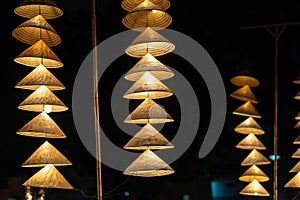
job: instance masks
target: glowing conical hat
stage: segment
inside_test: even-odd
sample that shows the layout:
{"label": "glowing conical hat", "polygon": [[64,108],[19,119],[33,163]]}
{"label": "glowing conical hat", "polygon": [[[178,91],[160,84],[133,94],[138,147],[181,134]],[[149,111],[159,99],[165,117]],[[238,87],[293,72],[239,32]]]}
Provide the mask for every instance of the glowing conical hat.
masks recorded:
{"label": "glowing conical hat", "polygon": [[61,61],[57,56],[47,45],[43,40],[38,40],[37,42],[25,50],[14,59],[15,62],[24,65],[32,67],[36,67],[41,64],[42,64],[47,68],[58,68],[63,67],[63,63]]}
{"label": "glowing conical hat", "polygon": [[41,86],[36,90],[23,101],[18,107],[19,109],[24,110],[36,112],[41,112],[45,111],[50,112],[60,112],[68,110],[69,109],[65,105],[60,99],[56,97],[54,93],[45,86]]}
{"label": "glowing conical hat", "polygon": [[261,153],[255,149],[253,149],[247,157],[242,161],[241,166],[250,166],[255,164],[256,165],[261,165],[270,164],[270,161],[263,155]]}
{"label": "glowing conical hat", "polygon": [[236,148],[252,150],[253,149],[261,150],[265,150],[266,148],[260,140],[252,133],[251,133],[248,135],[241,141],[236,145]]}
{"label": "glowing conical hat", "polygon": [[19,82],[15,87],[18,88],[23,89],[34,90],[38,89],[41,85],[45,85],[48,88],[53,91],[56,90],[61,90],[65,89],[64,85],[48,70],[42,65],[40,65],[37,67],[30,73]]}
{"label": "glowing conical hat", "polygon": [[300,161],[298,161],[296,165],[289,171],[290,173],[299,172],[300,172]]}
{"label": "glowing conical hat", "polygon": [[35,117],[25,125],[19,130],[18,129],[17,134],[27,136],[35,137],[54,138],[66,138],[66,136],[63,132],[57,125],[50,117],[46,112],[42,112]]}
{"label": "glowing conical hat", "polygon": [[159,6],[152,3],[148,0],[144,0],[144,1],[128,13],[122,20],[123,25],[129,29],[140,31],[147,27],[149,27],[153,28],[157,30],[162,29],[164,29],[171,25],[172,21],[172,17],[166,12],[162,10]]}
{"label": "glowing conical hat", "polygon": [[258,103],[258,102],[255,96],[248,85],[246,85],[241,88],[231,93],[230,96],[239,100],[244,101],[249,101],[253,103]]}
{"label": "glowing conical hat", "polygon": [[[128,11],[132,11],[135,8],[144,1],[142,0],[124,0],[121,2],[121,6],[124,10]],[[149,1],[156,5],[162,10],[167,10],[170,6],[171,4],[169,0],[151,0]]]}
{"label": "glowing conical hat", "polygon": [[148,97],[152,99],[155,99],[168,97],[173,95],[173,92],[164,84],[153,76],[150,72],[146,71],[142,77],[134,83],[130,89],[125,93],[123,97],[125,98],[132,99],[145,99]]}
{"label": "glowing conical hat", "polygon": [[296,114],[298,115],[295,117],[295,120],[300,120],[300,112]]}
{"label": "glowing conical hat", "polygon": [[40,14],[41,15],[46,19],[53,19],[59,17],[63,15],[63,11],[51,0],[23,0],[19,5],[19,6],[14,9],[14,13],[22,17],[29,18],[35,17],[36,16]]}
{"label": "glowing conical hat", "polygon": [[270,196],[270,195],[267,191],[258,181],[258,180],[255,179],[240,191],[240,194],[244,195],[255,196]]}
{"label": "glowing conical hat", "polygon": [[298,148],[294,154],[293,153],[292,158],[300,158],[300,148]]}
{"label": "glowing conical hat", "polygon": [[284,185],[284,187],[296,188],[300,188],[300,172],[298,172],[293,178]]}
{"label": "glowing conical hat", "polygon": [[55,166],[61,166],[72,165],[72,163],[61,153],[52,145],[47,141],[46,141],[22,164],[22,167],[42,167],[46,165],[47,164],[52,164]]}
{"label": "glowing conical hat", "polygon": [[253,165],[243,173],[239,178],[240,181],[248,182],[252,182],[255,179],[260,182],[265,182],[269,180],[269,177],[259,168],[255,165]]}
{"label": "glowing conical hat", "polygon": [[294,99],[299,100],[300,100],[300,90],[294,97]]}
{"label": "glowing conical hat", "polygon": [[124,149],[142,150],[151,149],[162,149],[173,148],[174,146],[159,132],[151,125],[148,123],[124,146]]}
{"label": "glowing conical hat", "polygon": [[144,56],[143,56],[141,60],[131,69],[126,73],[125,78],[126,79],[130,81],[136,81],[147,71],[151,72],[152,75],[159,80],[163,80],[168,79],[174,76],[174,73],[168,68],[149,53],[148,53]]}
{"label": "glowing conical hat", "polygon": [[261,115],[260,114],[252,104],[250,101],[248,101],[233,111],[233,114],[256,118],[261,118]]}
{"label": "glowing conical hat", "polygon": [[300,121],[298,121],[296,125],[295,124],[294,129],[300,129]]}
{"label": "glowing conical hat", "polygon": [[300,76],[299,74],[293,82],[295,84],[300,84]]}
{"label": "glowing conical hat", "polygon": [[61,39],[60,37],[50,24],[44,19],[42,15],[38,15],[21,24],[13,30],[12,35],[18,40],[26,44],[32,45],[33,44],[40,40],[42,40],[50,47],[55,46],[61,43]]}
{"label": "glowing conical hat", "polygon": [[243,134],[248,134],[252,133],[256,135],[261,135],[265,133],[265,132],[257,122],[251,117],[249,117],[241,123],[234,129],[235,131],[235,132]]}
{"label": "glowing conical hat", "polygon": [[151,53],[152,56],[161,56],[171,52],[175,49],[175,45],[168,40],[160,34],[149,27],[147,27],[140,33],[130,45],[126,48],[125,53],[129,55],[129,56],[141,58],[147,54],[147,53]]}
{"label": "glowing conical hat", "polygon": [[253,77],[249,70],[243,70],[240,74],[234,77],[230,80],[232,84],[237,86],[242,87],[246,85],[249,85],[249,87],[256,87],[260,85],[260,83],[257,79]]}
{"label": "glowing conical hat", "polygon": [[123,173],[123,174],[133,176],[149,177],[162,176],[169,175],[174,173],[174,170],[167,164],[162,160],[155,154],[150,150],[148,149],[137,158]]}
{"label": "glowing conical hat", "polygon": [[300,144],[300,136],[299,134],[295,140],[294,140],[293,144]]}
{"label": "glowing conical hat", "polygon": [[141,124],[154,123],[152,124],[159,123],[172,122],[174,121],[170,115],[159,105],[155,103],[152,99],[148,98],[147,98],[123,121],[126,123],[132,123]]}
{"label": "glowing conical hat", "polygon": [[46,188],[65,189],[74,189],[73,187],[63,176],[55,167],[55,166],[51,164],[48,164],[45,166],[30,178],[25,182],[21,185],[26,186],[33,187]]}

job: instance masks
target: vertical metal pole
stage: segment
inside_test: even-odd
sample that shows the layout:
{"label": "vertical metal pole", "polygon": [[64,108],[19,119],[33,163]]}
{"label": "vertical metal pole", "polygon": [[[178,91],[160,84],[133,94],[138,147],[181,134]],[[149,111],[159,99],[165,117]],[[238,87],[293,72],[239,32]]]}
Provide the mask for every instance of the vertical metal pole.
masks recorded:
{"label": "vertical metal pole", "polygon": [[275,68],[274,87],[274,155],[275,157],[274,162],[274,166],[273,185],[273,198],[274,200],[278,200],[278,155],[278,42],[279,38],[278,31],[278,26],[276,26],[275,29]]}
{"label": "vertical metal pole", "polygon": [[96,21],[96,0],[92,0],[92,27],[93,57],[93,71],[95,99],[94,100],[95,128],[96,149],[96,166],[97,186],[97,198],[98,200],[102,200],[102,188],[101,157],[101,150],[100,129],[100,119],[99,112],[98,83],[98,61],[97,42]]}

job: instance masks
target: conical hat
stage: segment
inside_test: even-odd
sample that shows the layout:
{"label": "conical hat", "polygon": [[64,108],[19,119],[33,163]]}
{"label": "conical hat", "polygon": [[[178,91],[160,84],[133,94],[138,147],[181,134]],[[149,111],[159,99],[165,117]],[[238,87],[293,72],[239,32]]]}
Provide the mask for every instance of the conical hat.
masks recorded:
{"label": "conical hat", "polygon": [[151,149],[163,149],[174,148],[174,146],[159,132],[151,125],[148,123],[124,146],[124,149],[142,150]]}
{"label": "conical hat", "polygon": [[55,166],[51,164],[48,164],[45,166],[30,178],[25,182],[21,185],[31,187],[47,188],[64,189],[74,189],[73,187],[63,176],[55,167]]}
{"label": "conical hat", "polygon": [[240,191],[240,194],[244,195],[255,196],[270,196],[270,195],[264,187],[255,179]]}
{"label": "conical hat", "polygon": [[294,140],[293,144],[300,144],[300,136],[299,134],[295,140]]}
{"label": "conical hat", "polygon": [[130,81],[136,81],[147,71],[148,71],[159,80],[163,80],[168,79],[174,76],[174,73],[166,66],[159,61],[149,53],[148,53],[144,56],[143,56],[141,60],[131,69],[126,73],[125,78],[126,79]]}
{"label": "conical hat", "polygon": [[293,178],[284,185],[284,187],[296,188],[300,188],[300,172],[298,172]]}
{"label": "conical hat", "polygon": [[294,129],[300,129],[300,121],[298,121],[296,125],[295,124]]}
{"label": "conical hat", "polygon": [[[132,11],[135,8],[144,1],[142,0],[124,0],[121,2],[121,6],[124,10],[128,11]],[[164,10],[164,11],[168,9],[169,8],[171,4],[169,0],[151,0],[149,1],[158,6],[159,6],[160,10]]]}
{"label": "conical hat", "polygon": [[36,90],[23,101],[18,107],[19,109],[24,110],[36,112],[42,112],[46,110],[46,109],[50,109],[50,112],[60,112],[68,110],[68,107],[58,98],[57,98],[55,94],[45,86],[41,86]]}
{"label": "conical hat", "polygon": [[236,145],[236,148],[251,150],[254,149],[261,150],[265,150],[266,148],[260,140],[252,133],[251,133],[248,135],[241,141]]}
{"label": "conical hat", "polygon": [[123,174],[132,176],[151,177],[162,176],[169,175],[174,173],[174,170],[167,164],[162,160],[155,154],[150,150],[148,149],[137,158],[123,173]]}
{"label": "conical hat", "polygon": [[15,62],[19,64],[26,65],[24,66],[36,67],[41,64],[42,64],[47,68],[58,68],[63,67],[63,63],[62,62],[57,56],[47,45],[43,40],[38,40],[37,42],[25,50],[14,59]]}
{"label": "conical hat", "polygon": [[136,57],[141,58],[148,53],[151,53],[153,57],[154,56],[161,56],[171,52],[175,49],[175,45],[168,40],[163,36],[151,28],[147,27],[140,33],[130,45],[126,48],[125,53],[132,57]]}
{"label": "conical hat", "polygon": [[55,166],[61,166],[72,165],[72,163],[61,153],[52,145],[47,141],[46,141],[22,164],[22,167],[42,167],[46,165],[47,164],[52,164]]}
{"label": "conical hat", "polygon": [[294,99],[299,100],[300,100],[300,91],[298,92],[297,93],[294,98]]}
{"label": "conical hat", "polygon": [[146,71],[143,76],[134,83],[129,90],[125,93],[123,97],[125,98],[132,99],[145,99],[148,97],[152,99],[155,99],[168,97],[173,95],[173,92],[164,84],[153,76],[150,72]]}
{"label": "conical hat", "polygon": [[152,99],[148,98],[147,98],[123,121],[126,123],[132,123],[141,124],[154,123],[152,124],[159,123],[172,122],[174,121],[170,115],[159,105],[155,103]]}
{"label": "conical hat", "polygon": [[66,138],[66,136],[63,132],[57,125],[50,117],[46,112],[42,112],[35,117],[25,125],[19,130],[18,129],[17,134],[27,136],[35,137],[54,138]]}
{"label": "conical hat", "polygon": [[265,132],[257,122],[251,117],[249,117],[241,123],[234,129],[235,131],[235,132],[243,134],[248,134],[252,133],[256,135],[261,135],[265,133]]}
{"label": "conical hat", "polygon": [[270,162],[265,156],[255,149],[253,149],[247,157],[242,161],[241,166],[250,166],[255,164],[256,165],[261,165],[270,164]]}
{"label": "conical hat", "polygon": [[53,91],[57,90],[61,90],[65,89],[64,85],[46,68],[45,68],[42,64],[37,67],[25,77],[15,86],[16,88],[32,90],[36,90],[42,85],[48,86],[47,87],[47,88]]}
{"label": "conical hat", "polygon": [[269,180],[269,177],[259,168],[255,165],[253,165],[243,173],[239,178],[240,181],[247,182],[251,182],[255,179],[260,182],[265,182]]}
{"label": "conical hat", "polygon": [[293,153],[292,158],[300,158],[300,148],[298,148],[294,154]]}
{"label": "conical hat", "polygon": [[250,117],[257,118],[261,118],[261,115],[260,114],[252,104],[250,101],[248,101],[242,105],[235,110],[234,109],[233,114],[238,115]]}
{"label": "conical hat", "polygon": [[122,20],[123,25],[129,29],[140,31],[147,27],[150,27],[157,30],[162,29],[164,29],[171,25],[172,21],[172,17],[166,12],[162,10],[159,6],[152,3],[148,0],[144,0],[144,1],[127,14]]}
{"label": "conical hat", "polygon": [[293,82],[295,84],[300,84],[300,76],[299,74]]}
{"label": "conical hat", "polygon": [[22,17],[29,18],[35,17],[36,16],[40,14],[41,15],[46,19],[52,19],[57,18],[63,15],[63,11],[51,0],[23,0],[19,5],[19,6],[14,9],[14,13]]}
{"label": "conical hat", "polygon": [[249,85],[249,87],[256,87],[260,85],[260,84],[259,80],[253,77],[252,73],[248,70],[246,69],[239,73],[240,74],[230,79],[231,83],[236,86],[242,87],[246,85]]}
{"label": "conical hat", "polygon": [[255,96],[252,91],[248,85],[246,85],[241,88],[231,93],[230,96],[236,99],[243,101],[250,101],[252,103],[258,103],[258,102]]}
{"label": "conical hat", "polygon": [[13,30],[12,35],[18,40],[26,44],[32,45],[33,44],[40,40],[42,40],[50,47],[59,45],[61,43],[61,39],[60,37],[50,24],[44,19],[42,15],[38,15],[21,24]]}
{"label": "conical hat", "polygon": [[295,120],[300,120],[300,112],[298,112],[296,118],[295,116]]}
{"label": "conical hat", "polygon": [[289,171],[290,173],[299,172],[300,172],[300,161],[298,161],[296,165]]}

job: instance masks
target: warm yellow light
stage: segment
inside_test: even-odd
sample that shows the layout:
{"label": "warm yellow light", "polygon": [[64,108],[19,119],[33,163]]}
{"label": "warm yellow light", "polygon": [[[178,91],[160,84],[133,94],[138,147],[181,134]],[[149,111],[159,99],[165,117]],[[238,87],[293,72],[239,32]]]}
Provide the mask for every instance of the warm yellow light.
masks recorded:
{"label": "warm yellow light", "polygon": [[55,166],[63,166],[72,165],[72,163],[61,153],[52,145],[47,141],[46,141],[22,164],[22,167],[42,167],[48,164],[52,164]]}
{"label": "warm yellow light", "polygon": [[167,164],[156,155],[150,150],[148,149],[138,157],[123,173],[123,174],[133,176],[148,177],[152,177],[169,175],[174,173],[174,170]]}
{"label": "warm yellow light", "polygon": [[147,27],[139,34],[129,46],[125,49],[125,53],[130,56],[133,57],[141,58],[147,54],[148,53],[149,53],[153,56],[161,56],[167,54],[175,50],[175,45],[168,40],[163,36],[154,30],[150,27]]}
{"label": "warm yellow light", "polygon": [[236,145],[236,148],[251,150],[254,149],[261,150],[265,150],[266,148],[264,144],[252,133],[251,133],[248,135],[241,141]]}
{"label": "warm yellow light", "polygon": [[46,20],[42,15],[38,15],[26,21],[18,26],[12,31],[12,35],[18,40],[26,44],[32,45],[37,42],[37,41],[42,40],[50,47],[59,45],[61,43],[61,39],[60,37],[54,29]]}
{"label": "warm yellow light", "polygon": [[125,98],[132,99],[144,99],[148,98],[155,99],[168,97],[173,95],[173,92],[164,84],[152,75],[150,72],[146,71],[132,86],[124,95],[123,97]]}
{"label": "warm yellow light", "polygon": [[300,148],[298,148],[294,154],[293,153],[292,158],[300,158]]}
{"label": "warm yellow light", "polygon": [[174,121],[172,117],[159,105],[154,102],[151,98],[147,98],[123,121],[126,123],[132,123],[141,124],[154,123],[152,124],[161,123],[172,122]]}
{"label": "warm yellow light", "polygon": [[253,76],[250,71],[246,69],[239,73],[240,74],[230,79],[231,83],[236,86],[241,87],[248,85],[250,87],[258,87],[260,84],[259,80],[254,77]]}
{"label": "warm yellow light", "polygon": [[36,16],[40,14],[41,15],[46,19],[52,19],[57,18],[63,15],[63,11],[51,0],[23,0],[19,5],[19,6],[14,9],[14,13],[22,17],[29,18],[35,17]]}
{"label": "warm yellow light", "polygon": [[[166,28],[171,25],[172,21],[172,17],[166,12],[162,10],[159,6],[154,4],[147,0],[137,6],[128,13],[122,20],[123,25],[127,27],[129,29],[135,30],[142,31],[144,28],[149,27],[156,29],[162,29]],[[157,10],[154,13],[153,10]]]}
{"label": "warm yellow light", "polygon": [[[144,0],[144,3],[143,0],[123,0],[121,4],[121,6],[124,10],[131,11],[135,8],[140,4],[143,3],[144,8],[145,6],[146,8],[147,4]],[[167,10],[170,6],[171,4],[169,0],[151,0],[149,1],[158,6],[159,6],[160,10]]]}
{"label": "warm yellow light", "polygon": [[243,134],[248,134],[252,133],[256,135],[261,135],[265,133],[265,132],[262,128],[255,120],[253,117],[248,117],[248,118],[238,125],[234,130],[235,132]]}
{"label": "warm yellow light", "polygon": [[73,187],[63,176],[55,167],[55,166],[51,164],[48,164],[45,166],[35,174],[26,181],[23,184],[23,186],[33,187],[44,188],[48,188],[67,189],[74,189]]}
{"label": "warm yellow light", "polygon": [[46,68],[41,64],[37,67],[19,82],[15,87],[18,88],[23,89],[34,90],[38,89],[41,85],[43,85],[47,86],[50,90],[54,91],[55,90],[60,90],[65,89],[64,85]]}
{"label": "warm yellow light", "polygon": [[41,64],[42,64],[47,68],[58,68],[63,67],[63,63],[61,61],[57,56],[47,45],[43,40],[38,40],[37,42],[25,50],[14,59],[16,63],[31,67],[36,67]]}
{"label": "warm yellow light", "polygon": [[127,149],[137,150],[156,149],[165,149],[174,148],[174,146],[158,131],[151,125],[148,123],[122,148]]}
{"label": "warm yellow light", "polygon": [[258,103],[258,102],[255,96],[252,91],[248,85],[243,86],[242,88],[238,89],[230,94],[230,96],[236,99],[243,101],[249,101],[253,103]]}
{"label": "warm yellow light", "polygon": [[257,165],[253,165],[243,173],[239,178],[240,181],[247,182],[251,182],[256,179],[257,181],[261,182],[265,182],[269,180],[269,178],[260,168],[259,169]]}
{"label": "warm yellow light", "polygon": [[126,79],[130,81],[136,81],[147,71],[149,71],[153,76],[159,80],[163,80],[168,79],[174,76],[174,73],[166,66],[159,61],[153,56],[149,53],[146,53],[146,55],[142,57],[142,59],[137,63],[126,73],[125,78]]}
{"label": "warm yellow light", "polygon": [[264,187],[255,179],[240,191],[240,194],[244,195],[255,196],[270,196],[270,195]]}
{"label": "warm yellow light", "polygon": [[27,136],[35,137],[52,138],[66,138],[66,136],[56,123],[54,122],[46,112],[42,112],[35,117],[22,127],[22,128],[17,131],[17,134]]}
{"label": "warm yellow light", "polygon": [[255,164],[256,165],[264,165],[272,163],[262,154],[257,150],[255,149],[253,149],[243,161],[242,160],[241,166],[251,166]]}
{"label": "warm yellow light", "polygon": [[250,101],[248,101],[233,111],[233,114],[238,115],[250,117],[257,118],[261,118],[261,115],[260,114],[252,104]]}
{"label": "warm yellow light", "polygon": [[284,187],[296,188],[300,188],[300,172],[298,172],[293,178],[284,185]]}
{"label": "warm yellow light", "polygon": [[[50,90],[46,87],[47,86],[42,85],[35,91],[24,100],[18,107],[19,109],[24,110],[36,112],[41,112],[45,111],[45,107],[48,112],[51,109],[51,112],[60,112],[68,110],[68,107]],[[50,108],[46,108],[49,106]]]}

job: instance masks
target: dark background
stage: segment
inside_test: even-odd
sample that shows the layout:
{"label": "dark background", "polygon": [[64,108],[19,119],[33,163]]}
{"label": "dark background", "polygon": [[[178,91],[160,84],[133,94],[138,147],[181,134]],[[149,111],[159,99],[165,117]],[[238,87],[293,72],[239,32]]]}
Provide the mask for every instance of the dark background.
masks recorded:
{"label": "dark background", "polygon": [[[274,39],[265,29],[244,30],[240,27],[277,23],[300,22],[300,3],[257,1],[227,2],[211,1],[204,2],[194,1],[171,1],[171,6],[167,11],[173,18],[173,23],[169,28],[188,35],[204,47],[216,64],[222,76],[228,96],[227,103],[228,110],[223,132],[214,149],[206,158],[198,159],[198,152],[207,129],[210,101],[205,83],[188,62],[172,53],[161,57],[160,61],[171,66],[185,76],[194,88],[198,96],[202,119],[199,123],[199,131],[193,144],[183,156],[171,165],[175,170],[175,174],[166,177],[150,178],[128,177],[108,167],[103,166],[103,189],[106,199],[122,199],[126,190],[130,192],[130,199],[179,199],[184,193],[190,193],[193,199],[200,199],[198,195],[202,193],[202,199],[210,199],[210,181],[222,179],[232,179],[236,181],[232,187],[240,187],[245,185],[238,181],[238,177],[247,169],[239,165],[247,154],[246,150],[236,149],[235,145],[244,137],[233,131],[234,127],[247,118],[232,115],[232,111],[243,102],[228,97],[237,87],[230,84],[230,79],[246,68],[261,82],[259,87],[252,89],[260,103],[255,106],[263,117],[257,121],[267,133],[259,137],[268,149],[262,152],[267,157],[273,153],[274,72]],[[22,168],[21,165],[33,151],[43,143],[44,139],[19,136],[15,132],[36,115],[34,113],[17,110],[17,105],[31,93],[13,87],[33,69],[14,63],[13,59],[29,46],[18,41],[11,35],[11,31],[26,19],[14,14],[13,9],[21,2],[14,0],[7,1],[1,0],[0,13],[0,50],[1,74],[0,85],[2,114],[0,148],[1,156],[0,175],[2,188],[9,188],[8,177],[21,177],[22,182],[38,170]],[[288,172],[298,161],[290,156],[299,148],[292,144],[298,133],[293,127],[297,122],[293,119],[299,111],[299,102],[293,99],[300,87],[292,83],[300,71],[300,25],[288,26],[279,41],[279,97],[278,101],[279,111],[279,154],[281,158],[279,162],[279,192],[282,199],[292,199],[296,194],[297,190],[283,188],[284,184],[294,175]],[[62,17],[48,21],[62,37],[62,43],[52,49],[64,63],[64,68],[50,70],[66,87],[66,89],[55,93],[68,107],[72,108],[72,89],[77,72],[81,64],[92,48],[91,1],[55,1],[64,12]],[[77,134],[72,117],[72,110],[51,115],[68,137],[49,141],[57,148],[74,164],[70,167],[60,168],[62,173],[85,198],[96,196],[95,161],[82,144]],[[120,146],[124,145],[130,138],[117,127],[107,105],[110,101],[111,92],[116,81],[128,71],[138,60],[124,55],[110,65],[100,82],[106,87],[100,93],[101,124],[104,130],[108,130],[110,139]],[[97,27],[98,43],[126,29],[121,21],[127,12],[121,8],[119,0],[97,0]],[[180,119],[175,96],[161,102],[175,120]],[[272,195],[272,164],[262,167],[271,180],[263,185]],[[164,135],[171,140],[178,124],[164,126]],[[238,199],[237,194],[230,194],[231,198]],[[133,102],[132,108],[138,105]]]}

